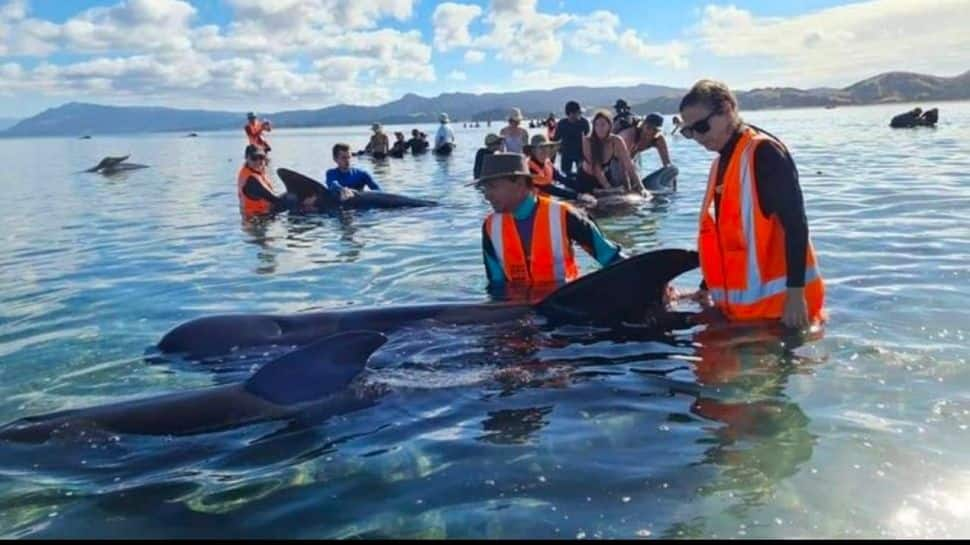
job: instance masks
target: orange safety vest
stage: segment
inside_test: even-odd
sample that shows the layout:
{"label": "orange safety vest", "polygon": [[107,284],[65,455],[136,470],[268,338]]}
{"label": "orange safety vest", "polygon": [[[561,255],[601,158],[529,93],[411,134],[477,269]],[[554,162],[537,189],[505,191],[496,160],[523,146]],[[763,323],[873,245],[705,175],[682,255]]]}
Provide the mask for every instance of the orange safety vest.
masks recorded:
{"label": "orange safety vest", "polygon": [[524,253],[514,216],[509,213],[492,213],[486,219],[485,227],[499,261],[504,271],[507,282],[512,285],[550,284],[568,282],[578,277],[578,268],[572,246],[567,234],[567,221],[568,205],[545,197],[538,197],[537,209],[535,213],[529,259]]}
{"label": "orange safety vest", "polygon": [[[725,171],[717,217],[714,210],[719,158],[713,162],[699,220],[698,246],[703,277],[715,304],[728,319],[735,320],[779,319],[783,316],[787,276],[784,230],[777,216],[766,217],[761,213],[754,164],[755,148],[770,137],[747,128],[739,138]],[[814,322],[823,319],[824,285],[810,240],[806,251],[805,295],[810,320]]]}
{"label": "orange safety vest", "polygon": [[534,185],[539,185],[543,186],[552,185],[554,181],[554,165],[547,159],[544,164],[538,162],[534,159],[530,157],[528,164],[530,172],[533,174],[533,181]]}
{"label": "orange safety vest", "polygon": [[250,177],[257,179],[261,185],[271,192],[275,192],[272,184],[268,179],[264,172],[259,172],[252,169],[247,165],[243,165],[237,177],[237,193],[242,214],[246,216],[261,215],[270,213],[272,209],[272,204],[266,201],[257,199],[251,199],[244,194],[243,189],[246,183]]}
{"label": "orange safety vest", "polygon": [[259,121],[253,121],[255,122],[248,123],[244,128],[249,141],[249,144],[257,146],[265,150],[266,145],[266,141],[263,139],[262,134],[265,129],[263,122]]}

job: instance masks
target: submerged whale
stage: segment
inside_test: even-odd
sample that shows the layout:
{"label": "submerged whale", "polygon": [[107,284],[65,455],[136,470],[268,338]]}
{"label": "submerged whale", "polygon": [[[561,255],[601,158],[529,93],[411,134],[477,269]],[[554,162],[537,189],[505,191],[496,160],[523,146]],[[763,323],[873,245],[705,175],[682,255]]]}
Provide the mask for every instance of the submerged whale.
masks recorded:
{"label": "submerged whale", "polygon": [[336,198],[319,182],[301,173],[281,167],[277,173],[290,195],[295,195],[300,202],[311,197],[316,197],[316,206],[320,211],[342,209],[376,209],[437,206],[438,202],[378,191],[359,191],[351,198],[341,201]]}
{"label": "submerged whale", "polygon": [[193,358],[204,358],[226,354],[238,348],[278,345],[302,345],[341,331],[367,329],[388,333],[406,325],[428,319],[447,324],[496,323],[536,314],[553,323],[586,324],[609,326],[636,324],[667,330],[685,327],[692,313],[671,312],[663,306],[664,290],[672,279],[699,266],[698,255],[695,251],[665,249],[634,256],[589,274],[563,286],[537,302],[449,303],[317,312],[290,315],[250,314],[217,315],[195,319],[178,326],[163,336],[157,347],[164,353],[180,353]]}
{"label": "submerged whale", "polygon": [[0,427],[0,440],[25,443],[42,443],[56,435],[67,437],[94,429],[113,433],[160,436],[173,435],[190,435],[222,430],[265,421],[295,419],[304,415],[323,418],[355,411],[374,404],[376,399],[356,393],[350,386],[363,370],[368,359],[387,339],[384,335],[370,331],[353,331],[326,337],[274,360],[264,366],[245,382],[125,401],[94,407],[64,411],[21,419]]}

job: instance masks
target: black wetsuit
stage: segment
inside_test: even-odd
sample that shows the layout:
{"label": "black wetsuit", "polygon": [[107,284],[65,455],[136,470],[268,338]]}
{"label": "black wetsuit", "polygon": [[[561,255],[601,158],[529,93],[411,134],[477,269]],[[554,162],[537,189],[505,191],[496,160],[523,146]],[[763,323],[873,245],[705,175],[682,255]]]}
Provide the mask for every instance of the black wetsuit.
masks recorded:
{"label": "black wetsuit", "polygon": [[[797,167],[788,152],[780,145],[772,141],[766,141],[757,147],[754,154],[754,166],[756,181],[756,187],[761,213],[765,216],[777,215],[784,230],[787,273],[786,287],[804,287],[805,283],[806,261],[809,233],[802,192],[799,184]],[[719,153],[717,184],[722,186],[725,172],[742,132],[738,132],[733,136]],[[715,213],[719,210],[720,194],[715,192]],[[752,127],[759,132],[771,135],[763,130]]]}
{"label": "black wetsuit", "polygon": [[473,176],[476,181],[479,177],[481,172],[482,164],[486,155],[491,155],[496,153],[496,150],[491,150],[487,148],[480,148],[476,153],[473,169]]}
{"label": "black wetsuit", "polygon": [[276,212],[287,207],[283,199],[275,195],[264,186],[254,177],[250,176],[246,181],[243,187],[243,194],[249,199],[266,201],[271,203],[273,212]]}

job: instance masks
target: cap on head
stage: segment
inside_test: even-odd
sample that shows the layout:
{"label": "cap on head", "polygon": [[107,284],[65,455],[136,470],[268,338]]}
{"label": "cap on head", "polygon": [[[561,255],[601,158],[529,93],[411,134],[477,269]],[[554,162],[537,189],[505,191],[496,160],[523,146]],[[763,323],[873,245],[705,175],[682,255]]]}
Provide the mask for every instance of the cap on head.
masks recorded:
{"label": "cap on head", "polygon": [[647,115],[644,120],[647,125],[655,128],[659,128],[663,126],[664,119],[662,115],[656,112],[654,112]]}
{"label": "cap on head", "polygon": [[247,114],[247,118],[251,119],[255,119],[256,117],[255,113],[253,112],[248,112]]}

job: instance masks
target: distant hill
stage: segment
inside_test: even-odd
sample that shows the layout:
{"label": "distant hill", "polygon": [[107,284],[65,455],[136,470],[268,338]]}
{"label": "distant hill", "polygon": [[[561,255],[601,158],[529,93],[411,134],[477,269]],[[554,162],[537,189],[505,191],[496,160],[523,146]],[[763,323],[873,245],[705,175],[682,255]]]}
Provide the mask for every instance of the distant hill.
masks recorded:
{"label": "distant hill", "polygon": [[21,120],[14,118],[0,118],[0,130],[3,130],[13,126]]}
{"label": "distant hill", "polygon": [[[815,107],[918,101],[961,100],[970,99],[970,71],[961,75],[949,78],[902,72],[888,72],[859,82],[842,89],[820,88],[807,90],[785,87],[760,88],[736,93],[741,108],[747,110],[786,108]],[[631,107],[637,112],[658,111],[664,113],[677,112],[682,93],[673,93],[658,97]]]}
{"label": "distant hill", "polygon": [[[504,120],[512,106],[520,108],[526,118],[543,118],[551,111],[559,115],[566,100],[577,100],[586,107],[611,107],[617,98],[624,98],[638,114],[653,111],[675,113],[685,89],[642,84],[628,87],[569,87],[508,93],[447,93],[430,98],[409,94],[381,106],[338,105],[320,109],[287,111],[264,115],[277,127],[300,127],[368,124],[377,121],[387,124],[435,122],[440,112],[447,112],[454,121],[477,120]],[[0,132],[0,136],[75,136],[119,133],[216,130],[241,127],[245,121],[243,112],[226,112],[149,107],[118,107],[72,102],[23,120]],[[970,70],[962,75],[950,78],[902,72],[884,73],[841,89],[822,88],[805,90],[787,87],[760,88],[737,93],[741,107],[746,110],[919,101],[970,99]]]}

